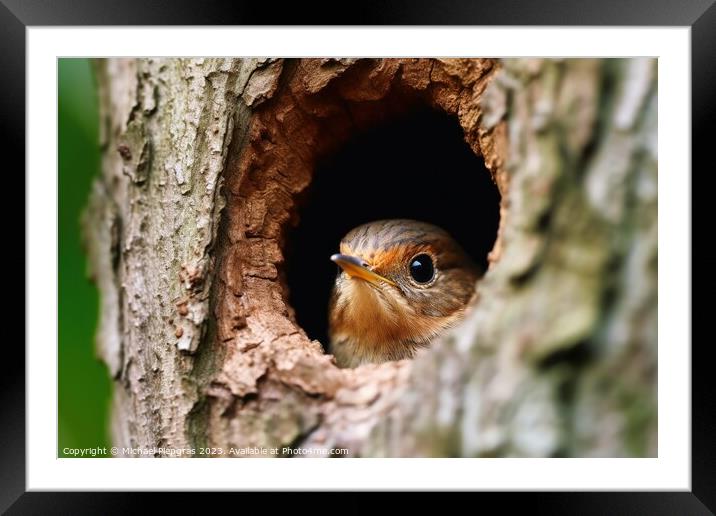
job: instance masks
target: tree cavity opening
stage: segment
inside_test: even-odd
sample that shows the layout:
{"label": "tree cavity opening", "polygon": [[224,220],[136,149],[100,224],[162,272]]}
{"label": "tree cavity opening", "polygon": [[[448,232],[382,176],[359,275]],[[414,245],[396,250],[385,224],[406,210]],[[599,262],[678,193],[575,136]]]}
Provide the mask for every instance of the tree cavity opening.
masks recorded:
{"label": "tree cavity opening", "polygon": [[329,295],[336,275],[336,267],[328,258],[338,250],[339,242],[346,233],[360,224],[381,219],[408,218],[427,222],[440,226],[451,234],[482,269],[487,271],[489,254],[497,237],[500,215],[500,194],[482,158],[476,155],[465,141],[463,131],[454,116],[420,104],[407,113],[379,126],[358,132],[340,149],[317,162],[311,183],[305,192],[298,208],[299,224],[288,234],[285,269],[290,305],[294,308],[296,320],[310,338],[318,340],[327,348],[327,317]]}
{"label": "tree cavity opening", "polygon": [[328,258],[337,251],[341,238],[356,225],[384,218],[411,218],[442,226],[485,268],[500,257],[507,177],[504,170],[505,124],[492,124],[489,130],[482,128],[480,100],[498,65],[491,59],[311,59],[267,60],[254,74],[242,97],[251,108],[249,129],[234,135],[225,173],[226,207],[222,216],[222,244],[218,248],[220,270],[215,309],[218,341],[235,344],[227,347],[231,359],[251,368],[275,351],[285,356],[289,349],[322,364],[329,359],[320,352],[319,341],[327,351],[328,301],[337,268]]}

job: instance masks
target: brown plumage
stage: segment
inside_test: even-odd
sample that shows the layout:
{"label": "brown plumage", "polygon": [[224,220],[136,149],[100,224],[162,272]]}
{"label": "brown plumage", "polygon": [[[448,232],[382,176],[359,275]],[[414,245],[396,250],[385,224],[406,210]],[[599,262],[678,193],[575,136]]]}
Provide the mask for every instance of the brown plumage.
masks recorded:
{"label": "brown plumage", "polygon": [[332,351],[340,367],[353,367],[366,363],[411,358],[417,349],[427,345],[435,337],[461,319],[474,293],[477,279],[481,276],[479,269],[447,232],[433,225],[412,220],[399,219],[377,221],[359,226],[348,233],[340,243],[340,253],[330,258],[342,268],[336,279],[329,306],[329,331]]}

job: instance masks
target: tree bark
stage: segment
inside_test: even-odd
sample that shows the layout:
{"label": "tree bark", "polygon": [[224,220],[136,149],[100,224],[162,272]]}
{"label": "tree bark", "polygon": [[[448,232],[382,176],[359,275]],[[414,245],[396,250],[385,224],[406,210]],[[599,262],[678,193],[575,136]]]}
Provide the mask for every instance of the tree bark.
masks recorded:
{"label": "tree bark", "polygon": [[[111,437],[117,447],[192,448],[201,456],[212,446],[228,457],[244,449],[298,447],[315,451],[346,447],[349,456],[656,456],[657,231],[656,60],[322,59],[112,59],[97,62],[104,169],[94,185],[84,221],[91,271],[103,297],[96,347],[114,380]],[[285,233],[300,220],[297,197],[310,183],[315,160],[346,143],[357,128],[373,126],[422,102],[456,116],[473,151],[482,156],[502,194],[500,230],[487,273],[478,285],[479,300],[463,323],[414,359],[346,370],[337,368],[318,342],[309,340],[295,321],[283,275]]]}

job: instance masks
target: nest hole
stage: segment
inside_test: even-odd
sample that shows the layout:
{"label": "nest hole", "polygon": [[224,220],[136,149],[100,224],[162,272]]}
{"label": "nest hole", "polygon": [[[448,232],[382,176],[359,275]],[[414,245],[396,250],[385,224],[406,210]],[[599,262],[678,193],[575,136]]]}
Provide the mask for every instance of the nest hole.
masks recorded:
{"label": "nest hole", "polygon": [[420,220],[437,225],[448,231],[483,269],[487,271],[488,255],[496,241],[500,219],[500,193],[482,159],[472,151],[456,118],[442,111],[426,106],[417,106],[408,112],[378,126],[356,132],[344,145],[316,162],[310,185],[304,192],[297,207],[298,225],[287,233],[284,271],[290,304],[294,310],[296,321],[311,339],[319,340],[328,353],[328,301],[337,270],[329,257],[338,250],[339,242],[346,233],[358,225],[378,219],[405,218]]}

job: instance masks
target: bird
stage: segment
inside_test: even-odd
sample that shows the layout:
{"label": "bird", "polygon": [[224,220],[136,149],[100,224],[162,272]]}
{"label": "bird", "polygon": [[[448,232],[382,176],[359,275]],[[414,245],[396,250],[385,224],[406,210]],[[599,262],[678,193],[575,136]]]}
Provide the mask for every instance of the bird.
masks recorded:
{"label": "bird", "polygon": [[405,219],[390,219],[366,223],[350,230],[340,242],[339,252],[329,257],[339,268],[329,300],[328,328],[330,348],[338,367],[354,368],[363,364],[413,358],[417,350],[428,346],[433,339],[461,320],[475,296],[477,282],[483,272],[458,243],[444,230],[427,222]]}

